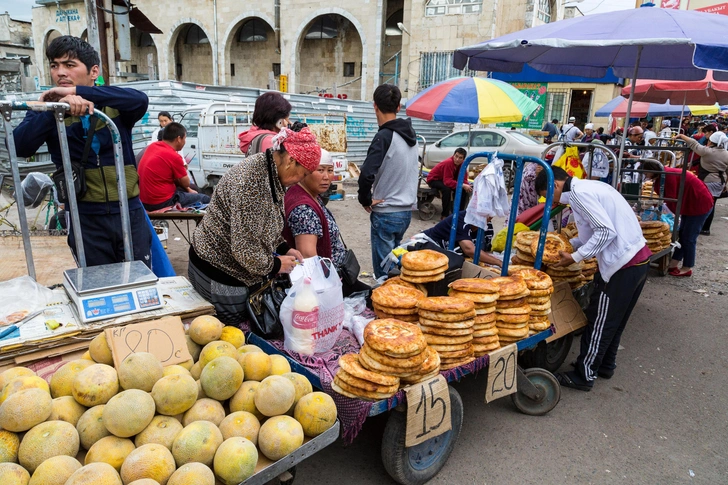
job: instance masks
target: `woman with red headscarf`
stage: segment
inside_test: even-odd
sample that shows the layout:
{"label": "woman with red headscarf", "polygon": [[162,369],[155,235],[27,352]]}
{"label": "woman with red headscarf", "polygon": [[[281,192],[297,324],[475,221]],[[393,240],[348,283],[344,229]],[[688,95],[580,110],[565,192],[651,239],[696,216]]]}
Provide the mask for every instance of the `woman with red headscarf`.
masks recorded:
{"label": "woman with red headscarf", "polygon": [[271,148],[247,158],[228,171],[219,181],[205,215],[193,234],[189,255],[188,276],[193,286],[204,298],[215,306],[218,318],[224,323],[237,324],[247,320],[246,297],[279,273],[289,273],[303,257],[299,251],[291,248],[282,237],[284,226],[284,202],[285,188],[295,185],[318,167],[321,156],[321,150],[313,133],[303,124],[292,129],[284,128],[273,137]]}

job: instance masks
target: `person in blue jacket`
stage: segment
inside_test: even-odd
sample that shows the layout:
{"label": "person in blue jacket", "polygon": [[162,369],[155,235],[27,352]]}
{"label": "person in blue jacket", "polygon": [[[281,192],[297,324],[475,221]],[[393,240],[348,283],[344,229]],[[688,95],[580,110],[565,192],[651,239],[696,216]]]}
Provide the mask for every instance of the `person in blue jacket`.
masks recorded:
{"label": "person in blue jacket", "polygon": [[[87,266],[124,262],[122,230],[111,132],[102,120],[91,117],[95,110],[101,110],[113,121],[120,133],[125,169],[129,210],[132,231],[133,257],[151,267],[151,249],[152,236],[139,195],[138,177],[132,145],[131,132],[134,125],[147,112],[148,98],[144,93],[133,89],[109,86],[93,86],[99,75],[99,55],[90,44],[74,36],[61,36],[52,41],[46,51],[54,87],[41,95],[40,102],[62,102],[70,105],[65,121],[70,156],[72,161],[81,161],[91,121],[97,120],[87,161],[84,167],[87,190],[77,201]],[[62,169],[62,156],[57,128],[53,113],[28,111],[24,119],[14,131],[17,156],[30,158],[44,142],[56,167]],[[73,231],[69,230],[68,244],[76,257]]]}

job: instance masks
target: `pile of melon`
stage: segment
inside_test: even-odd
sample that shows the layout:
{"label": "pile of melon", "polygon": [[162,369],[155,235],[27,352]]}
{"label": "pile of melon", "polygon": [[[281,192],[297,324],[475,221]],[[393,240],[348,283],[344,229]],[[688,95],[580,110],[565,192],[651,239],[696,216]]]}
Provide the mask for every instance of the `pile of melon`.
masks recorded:
{"label": "pile of melon", "polygon": [[94,339],[83,358],[65,363],[47,382],[25,367],[11,368],[0,375],[0,485],[214,485],[217,480],[226,485],[237,484],[253,475],[261,455],[272,461],[281,459],[302,445],[305,436],[315,437],[333,426],[337,416],[335,404],[329,395],[314,391],[306,377],[291,371],[288,361],[280,355],[268,355],[255,345],[245,345],[244,333],[235,327],[226,327],[214,317],[204,316],[193,320],[187,333],[187,343],[193,360],[165,367],[150,353],[132,353],[115,369],[111,352],[103,333]]}

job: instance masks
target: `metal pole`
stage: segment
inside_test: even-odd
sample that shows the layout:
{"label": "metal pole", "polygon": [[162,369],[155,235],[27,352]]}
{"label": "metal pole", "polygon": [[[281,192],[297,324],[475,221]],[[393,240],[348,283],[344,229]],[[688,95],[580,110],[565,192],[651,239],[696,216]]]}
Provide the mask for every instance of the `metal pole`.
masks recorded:
{"label": "metal pole", "polygon": [[641,44],[638,48],[633,77],[631,81],[630,91],[624,124],[623,129],[624,127],[622,138],[621,140],[617,166],[615,168],[615,176],[613,182],[613,186],[618,189],[622,162],[627,132],[627,126],[629,122],[638,73],[642,50]]}
{"label": "metal pole", "polygon": [[683,104],[681,109],[680,122],[678,128],[678,134],[680,134],[680,130],[682,126],[683,119],[685,108],[686,103],[687,91],[684,94],[684,99]]}
{"label": "metal pole", "polygon": [[102,59],[99,66],[99,76],[108,77],[107,74],[103,69],[104,64],[103,60],[106,55],[106,53],[101,50],[101,46],[98,23],[97,10],[97,4],[96,0],[85,0],[85,4],[87,21],[87,33],[88,43],[98,52]]}
{"label": "metal pole", "polygon": [[2,112],[7,143],[8,153],[10,162],[20,226],[26,261],[27,270],[30,277],[35,280],[36,276],[26,212],[25,207],[15,146],[12,126],[10,121],[12,114],[12,107],[10,103],[0,103],[0,109]]}

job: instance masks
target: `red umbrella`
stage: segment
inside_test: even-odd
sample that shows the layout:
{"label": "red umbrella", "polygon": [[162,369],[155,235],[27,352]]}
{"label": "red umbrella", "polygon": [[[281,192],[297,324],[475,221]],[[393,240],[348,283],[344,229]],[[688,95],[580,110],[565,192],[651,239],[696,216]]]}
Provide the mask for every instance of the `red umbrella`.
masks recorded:
{"label": "red umbrella", "polygon": [[[714,80],[713,71],[706,71],[706,76],[703,80],[693,81],[638,80],[635,84],[634,101],[653,103],[669,103],[675,105],[710,105],[716,103],[723,105],[728,104],[728,82]],[[622,96],[629,96],[630,87],[628,86],[622,89]]]}

